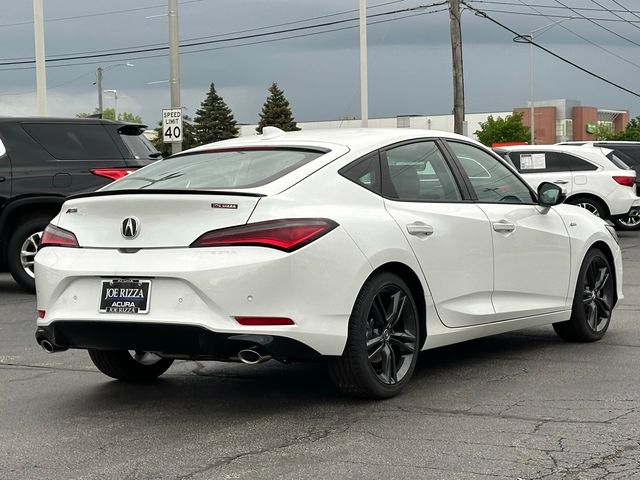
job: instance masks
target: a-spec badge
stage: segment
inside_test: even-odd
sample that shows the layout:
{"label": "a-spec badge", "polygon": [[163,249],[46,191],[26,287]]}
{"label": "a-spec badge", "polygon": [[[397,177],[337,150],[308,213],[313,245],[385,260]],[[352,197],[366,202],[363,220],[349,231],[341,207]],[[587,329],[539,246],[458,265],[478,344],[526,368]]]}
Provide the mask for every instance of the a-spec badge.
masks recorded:
{"label": "a-spec badge", "polygon": [[139,220],[134,217],[128,217],[123,220],[121,227],[121,233],[124,238],[131,239],[135,238],[138,236],[140,229],[140,224]]}
{"label": "a-spec badge", "polygon": [[237,204],[225,203],[212,203],[211,206],[212,208],[225,209],[237,209],[238,207],[238,205]]}

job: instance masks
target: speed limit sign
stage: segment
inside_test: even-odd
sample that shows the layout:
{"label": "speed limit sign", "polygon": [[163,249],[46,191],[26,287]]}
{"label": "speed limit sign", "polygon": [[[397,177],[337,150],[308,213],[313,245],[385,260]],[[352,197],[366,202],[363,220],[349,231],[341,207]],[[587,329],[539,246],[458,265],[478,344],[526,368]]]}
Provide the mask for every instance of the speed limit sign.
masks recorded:
{"label": "speed limit sign", "polygon": [[183,138],[182,108],[176,108],[174,109],[162,109],[162,131],[163,143],[173,143],[182,142]]}

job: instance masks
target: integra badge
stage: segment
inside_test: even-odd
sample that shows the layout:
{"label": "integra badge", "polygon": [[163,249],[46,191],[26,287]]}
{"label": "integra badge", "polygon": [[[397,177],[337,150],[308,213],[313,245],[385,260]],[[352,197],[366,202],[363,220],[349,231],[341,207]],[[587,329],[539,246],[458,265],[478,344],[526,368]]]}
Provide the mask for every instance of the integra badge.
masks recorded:
{"label": "integra badge", "polygon": [[225,203],[212,203],[211,206],[212,208],[229,209],[237,209],[238,207],[238,205],[237,204]]}

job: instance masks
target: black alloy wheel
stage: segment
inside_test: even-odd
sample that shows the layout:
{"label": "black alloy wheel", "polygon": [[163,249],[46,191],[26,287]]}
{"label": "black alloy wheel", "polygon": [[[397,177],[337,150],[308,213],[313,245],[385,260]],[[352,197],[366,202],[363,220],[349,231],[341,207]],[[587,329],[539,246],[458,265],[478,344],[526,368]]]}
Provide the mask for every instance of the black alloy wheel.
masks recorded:
{"label": "black alloy wheel", "polygon": [[575,291],[571,319],[566,322],[560,322],[553,325],[557,334],[565,340],[586,342],[598,340],[603,337],[609,327],[615,300],[615,291],[614,274],[608,260],[600,250],[594,249],[588,252],[581,268]]}
{"label": "black alloy wheel", "polygon": [[382,273],[371,278],[363,287],[355,303],[349,324],[349,335],[343,356],[330,361],[330,376],[340,391],[355,396],[375,398],[387,398],[395,395],[401,391],[413,373],[419,353],[420,325],[416,305],[409,288],[399,277],[390,273]]}

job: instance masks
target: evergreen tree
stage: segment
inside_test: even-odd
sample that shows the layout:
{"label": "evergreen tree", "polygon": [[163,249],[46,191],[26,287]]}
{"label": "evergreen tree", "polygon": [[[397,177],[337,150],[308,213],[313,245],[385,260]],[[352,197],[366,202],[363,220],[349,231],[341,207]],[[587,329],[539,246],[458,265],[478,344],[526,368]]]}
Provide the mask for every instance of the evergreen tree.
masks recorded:
{"label": "evergreen tree", "polygon": [[270,93],[263,106],[260,115],[259,123],[256,129],[257,133],[262,133],[264,126],[273,126],[281,129],[285,131],[293,131],[300,130],[297,125],[292,113],[289,102],[285,97],[283,91],[278,87],[276,82],[273,82],[268,90]]}
{"label": "evergreen tree", "polygon": [[237,123],[234,118],[231,110],[217,93],[215,89],[214,83],[211,83],[209,92],[201,104],[201,108],[196,111],[195,122],[195,134],[197,144],[206,144],[236,137],[238,133]]}

